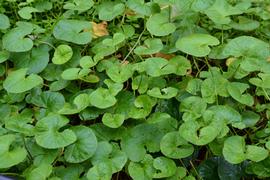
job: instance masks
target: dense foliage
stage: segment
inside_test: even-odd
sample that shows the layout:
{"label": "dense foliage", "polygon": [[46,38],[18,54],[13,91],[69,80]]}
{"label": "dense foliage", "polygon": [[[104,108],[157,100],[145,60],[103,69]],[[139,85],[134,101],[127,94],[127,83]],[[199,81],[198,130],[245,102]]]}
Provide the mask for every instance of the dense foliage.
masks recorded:
{"label": "dense foliage", "polygon": [[270,114],[270,0],[111,0],[0,0],[0,174],[30,180],[79,180],[99,180],[120,179],[148,180],[157,179],[178,180],[182,179],[229,180],[263,178],[270,178],[270,125],[268,121]]}

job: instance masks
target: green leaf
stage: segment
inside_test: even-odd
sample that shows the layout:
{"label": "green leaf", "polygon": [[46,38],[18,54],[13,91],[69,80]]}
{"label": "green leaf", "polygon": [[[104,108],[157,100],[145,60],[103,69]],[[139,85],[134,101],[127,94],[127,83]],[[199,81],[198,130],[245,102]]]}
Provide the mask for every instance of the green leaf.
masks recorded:
{"label": "green leaf", "polygon": [[246,159],[245,152],[245,141],[243,137],[239,136],[231,136],[226,139],[224,143],[223,152],[224,158],[229,162],[233,164],[237,164],[240,163]]}
{"label": "green leaf", "polygon": [[37,144],[41,146],[42,147],[49,149],[53,149],[62,148],[71,144],[75,142],[77,138],[76,137],[75,133],[71,130],[70,129],[66,129],[59,133],[59,129],[66,125],[69,121],[68,119],[63,116],[55,114],[51,114],[47,116],[38,121],[35,127],[36,131],[35,137]]}
{"label": "green leaf", "polygon": [[79,68],[69,68],[67,69],[62,72],[61,77],[65,80],[74,80],[78,79],[79,73],[81,69]]}
{"label": "green leaf", "polygon": [[4,89],[10,93],[22,93],[31,89],[43,83],[43,79],[39,76],[35,74],[30,74],[29,76],[25,77],[27,70],[28,69],[25,68],[21,69],[11,72],[5,80],[3,84]]}
{"label": "green leaf", "polygon": [[111,167],[108,163],[104,162],[105,163],[100,163],[96,165],[95,165],[91,168],[89,170],[87,174],[87,179],[90,180],[111,180],[112,175],[112,171]]}
{"label": "green leaf", "polygon": [[269,154],[269,151],[264,148],[253,145],[247,145],[246,148],[246,158],[252,161],[257,162],[261,161],[267,158]]}
{"label": "green leaf", "polygon": [[93,0],[73,0],[72,4],[71,2],[66,2],[64,6],[62,7],[65,9],[73,10],[75,11],[79,11],[81,13],[90,9],[91,9],[91,8],[94,4]]}
{"label": "green leaf", "polygon": [[109,2],[105,2],[101,3],[99,7],[98,8],[98,12],[99,18],[100,20],[109,21],[113,20],[116,17],[124,13],[125,9],[125,5],[122,3],[107,1]]}
{"label": "green leaf", "polygon": [[144,0],[128,0],[127,2],[127,6],[132,10],[139,14],[143,15],[148,16],[151,14],[151,8],[147,3],[146,4]]}
{"label": "green leaf", "polygon": [[1,50],[3,51],[0,51],[0,63],[4,62],[9,59],[10,55],[11,54],[7,51],[5,50]]}
{"label": "green leaf", "polygon": [[237,30],[246,31],[252,31],[256,29],[260,26],[260,22],[259,22],[255,20],[250,19],[244,16],[238,16],[237,19],[238,17],[238,22],[232,22],[228,25],[231,27]]}
{"label": "green leaf", "polygon": [[4,30],[9,28],[10,26],[10,22],[8,17],[4,14],[0,14],[0,30]]}
{"label": "green leaf", "polygon": [[206,56],[210,53],[211,49],[210,50],[209,46],[214,46],[219,44],[219,40],[213,36],[206,34],[192,34],[181,38],[177,40],[176,44],[176,48],[184,52],[185,53],[198,57],[202,57]]}
{"label": "green leaf", "polygon": [[116,128],[120,127],[123,123],[125,119],[125,116],[121,114],[117,114],[105,113],[102,118],[102,120],[103,124],[111,128]]}
{"label": "green leaf", "polygon": [[175,174],[175,173],[177,169],[175,164],[173,160],[163,157],[157,157],[159,158],[155,158],[153,162],[153,167],[159,172],[154,173],[153,177],[156,178],[162,178],[169,177]]}
{"label": "green leaf", "polygon": [[229,16],[234,15],[242,14],[244,12],[239,9],[239,8],[231,6],[226,0],[216,0],[214,4],[212,6],[205,10],[205,12],[209,18],[217,24],[226,24],[230,23],[231,20]]}
{"label": "green leaf", "polygon": [[194,149],[192,145],[188,144],[188,142],[181,137],[179,133],[180,132],[169,132],[162,138],[160,144],[161,152],[166,156],[170,158],[178,159],[185,158],[189,156],[193,153]]}
{"label": "green leaf", "polygon": [[44,91],[42,92],[30,94],[27,98],[28,101],[36,106],[48,109],[48,111],[52,112],[56,112],[64,106],[65,100],[64,96],[60,93],[58,92]]}
{"label": "green leaf", "polygon": [[[76,44],[80,44],[80,45],[89,43],[91,40],[92,39],[90,31],[92,27],[90,22],[78,20],[60,20],[55,26],[53,30],[53,35],[54,35],[56,39],[63,40],[69,42],[71,42]],[[86,32],[81,32],[81,31],[85,31]]]}
{"label": "green leaf", "polygon": [[32,13],[39,12],[39,10],[35,8],[27,6],[25,7],[24,7],[18,11],[19,16],[23,18],[23,19],[27,19],[28,20],[32,18]]}
{"label": "green leaf", "polygon": [[37,180],[35,179],[45,180],[49,177],[52,172],[52,165],[44,163],[38,166],[39,167],[33,168],[28,174],[27,172],[26,178],[30,180]]}
{"label": "green leaf", "polygon": [[2,42],[3,44],[3,48],[9,51],[14,52],[22,52],[29,51],[33,46],[33,42],[30,38],[26,37],[24,37],[32,33],[33,29],[33,28],[32,24],[25,23],[21,23],[18,27],[12,29],[7,33],[3,36]]}
{"label": "green leaf", "polygon": [[165,36],[170,34],[174,32],[176,29],[175,25],[173,23],[169,22],[169,17],[168,17],[164,14],[163,14],[159,13],[161,14],[155,14],[151,16],[150,17],[147,21],[146,24],[147,30],[152,34],[156,36]]}
{"label": "green leaf", "polygon": [[73,103],[65,103],[63,108],[58,111],[59,114],[75,114],[81,111],[89,106],[90,102],[89,94],[85,93],[83,93],[78,95],[74,98]]}
{"label": "green leaf", "polygon": [[249,87],[249,85],[242,83],[237,82],[233,82],[228,84],[227,89],[229,93],[233,98],[239,102],[248,106],[252,106],[254,103],[253,97],[249,94],[248,93],[244,94],[243,94]]}
{"label": "green leaf", "polygon": [[80,60],[80,66],[83,68],[90,68],[96,65],[98,63],[94,61],[93,60],[91,56],[83,56]]}
{"label": "green leaf", "polygon": [[16,146],[15,147],[11,149],[10,147],[13,141],[14,142],[16,138],[16,136],[11,134],[6,134],[8,135],[2,135],[0,139],[0,169],[7,168],[11,167],[18,164],[23,161],[26,158],[27,154],[26,150],[24,148]]}
{"label": "green leaf", "polygon": [[252,84],[258,87],[265,88],[270,88],[270,74],[260,73],[259,73],[257,78],[252,78],[248,81]]}
{"label": "green leaf", "polygon": [[220,132],[222,128],[222,121],[214,121],[210,123],[208,124],[210,125],[205,125],[201,122],[198,122],[194,120],[190,120],[185,122],[180,126],[179,131],[180,135],[186,140],[194,144],[199,146],[208,144],[216,138]]}
{"label": "green leaf", "polygon": [[84,161],[88,159],[93,156],[97,148],[97,141],[96,137],[94,133],[90,128],[83,126],[76,126],[71,128],[71,130],[76,134],[77,138],[77,140],[72,144],[66,147],[66,149],[64,155],[66,161],[70,163],[79,163]]}
{"label": "green leaf", "polygon": [[162,51],[163,46],[162,41],[160,39],[154,38],[150,38],[152,39],[147,39],[144,41],[144,45],[136,47],[134,50],[134,53],[140,55],[147,55],[154,54],[160,51],[161,49]]}
{"label": "green leaf", "polygon": [[169,87],[161,89],[160,89],[156,87],[155,88],[151,88],[153,89],[147,91],[147,94],[150,96],[162,99],[170,99],[176,96],[178,92],[178,89],[177,89],[173,87]]}
{"label": "green leaf", "polygon": [[27,74],[32,73],[39,73],[43,71],[46,67],[48,65],[49,59],[49,50],[47,46],[45,45],[40,45],[40,46],[32,48],[31,51],[27,52],[19,53],[12,53],[10,57],[12,60],[16,69],[23,68],[28,68]]}
{"label": "green leaf", "polygon": [[207,103],[201,98],[197,96],[190,96],[192,97],[185,98],[181,103],[179,107],[179,111],[182,112],[184,112],[183,117],[182,117],[184,121],[193,120],[200,118],[203,114],[207,107]]}
{"label": "green leaf", "polygon": [[153,163],[153,159],[150,154],[146,154],[143,160],[137,163],[132,161],[129,163],[128,170],[130,176],[135,180],[139,180],[143,179],[145,180],[149,180],[153,179],[154,170]]}
{"label": "green leaf", "polygon": [[73,54],[72,48],[70,46],[66,45],[59,45],[55,50],[52,60],[53,63],[56,64],[63,64],[69,61],[71,58]]}
{"label": "green leaf", "polygon": [[89,95],[91,105],[92,105],[101,109],[105,109],[112,106],[117,102],[116,98],[112,95],[108,89],[100,88],[98,88],[90,94],[90,97]]}

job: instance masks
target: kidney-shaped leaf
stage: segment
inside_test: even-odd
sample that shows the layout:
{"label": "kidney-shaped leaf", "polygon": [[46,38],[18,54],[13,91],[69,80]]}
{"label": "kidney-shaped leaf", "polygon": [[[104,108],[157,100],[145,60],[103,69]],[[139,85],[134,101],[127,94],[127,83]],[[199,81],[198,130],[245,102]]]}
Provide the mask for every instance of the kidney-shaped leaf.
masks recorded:
{"label": "kidney-shaped leaf", "polygon": [[100,87],[100,88],[97,89],[90,94],[90,101],[91,105],[92,105],[101,109],[104,109],[112,106],[117,102],[116,98],[112,95],[108,89],[105,89]]}
{"label": "kidney-shaped leaf", "polygon": [[69,121],[68,119],[63,116],[55,114],[51,114],[47,116],[38,121],[35,127],[36,128],[36,132],[35,137],[37,144],[44,148],[53,149],[62,148],[71,144],[75,142],[77,138],[76,137],[75,133],[71,130],[70,129],[66,129],[59,133],[59,129],[66,125]]}
{"label": "kidney-shaped leaf", "polygon": [[18,27],[14,28],[9,31],[4,35],[2,40],[3,46],[3,48],[9,51],[14,52],[22,52],[29,51],[33,46],[33,41],[29,38],[25,37],[25,36],[30,34],[33,30],[33,26],[29,23],[21,23]]}
{"label": "kidney-shaped leaf", "polygon": [[52,59],[52,62],[55,64],[63,64],[70,60],[73,54],[72,48],[70,46],[66,45],[59,45],[55,50],[54,55]]}
{"label": "kidney-shaped leaf", "polygon": [[189,156],[193,153],[194,149],[192,145],[190,144],[180,136],[179,132],[169,132],[162,138],[160,144],[161,152],[166,156],[170,158],[179,159],[184,158]]}
{"label": "kidney-shaped leaf", "polygon": [[216,38],[210,35],[206,34],[192,34],[181,38],[177,40],[176,44],[176,48],[184,52],[185,53],[198,57],[202,57],[206,56],[210,53],[211,49],[210,50],[209,46],[214,46],[219,44],[219,40]]}
{"label": "kidney-shaped leaf", "polygon": [[105,113],[102,118],[102,120],[103,124],[111,128],[116,128],[120,127],[123,123],[125,119],[125,115],[119,114],[117,114]]}
{"label": "kidney-shaped leaf", "polygon": [[25,77],[27,70],[28,69],[25,68],[21,69],[11,72],[5,80],[3,84],[4,89],[10,93],[21,93],[29,90],[43,83],[43,79],[39,76],[35,74],[32,74],[26,77]]}
{"label": "kidney-shaped leaf", "polygon": [[7,168],[8,168],[15,165],[20,163],[21,162],[26,158],[27,154],[26,150],[23,148],[16,146],[11,150],[10,151],[10,147],[13,141],[15,141],[16,137],[15,135],[10,134],[6,135],[0,136],[0,169]]}
{"label": "kidney-shaped leaf", "polygon": [[144,44],[146,45],[138,46],[138,47],[134,49],[134,53],[140,55],[148,55],[156,53],[160,51],[163,47],[162,41],[161,40],[156,38],[151,38],[153,39],[148,39],[144,41]]}
{"label": "kidney-shaped leaf", "polygon": [[88,159],[92,156],[93,156],[97,148],[97,139],[94,133],[90,128],[83,126],[75,126],[70,129],[76,134],[77,138],[77,140],[72,144],[66,147],[65,153],[64,156],[67,162],[74,163],[79,163],[84,161]]}
{"label": "kidney-shaped leaf", "polygon": [[[56,39],[62,40],[75,43],[76,44],[86,44],[90,42],[92,38],[91,35],[90,31],[92,27],[90,22],[77,20],[60,20],[55,26],[53,31],[53,35],[54,35]],[[81,32],[84,31],[86,32]]]}
{"label": "kidney-shaped leaf", "polygon": [[4,30],[8,28],[9,28],[10,24],[9,18],[5,15],[4,14],[0,14],[0,30]]}
{"label": "kidney-shaped leaf", "polygon": [[174,24],[169,22],[169,17],[164,14],[160,14],[155,14],[153,15],[147,20],[146,25],[148,31],[152,34],[156,36],[164,36],[168,35],[172,33],[176,30],[176,28]]}
{"label": "kidney-shaped leaf", "polygon": [[156,87],[152,88],[153,89],[147,91],[147,94],[150,96],[162,99],[170,99],[176,96],[178,92],[178,89],[177,89],[173,87],[169,87],[161,89],[157,88],[159,87]]}
{"label": "kidney-shaped leaf", "polygon": [[165,157],[159,157],[155,159],[154,159],[153,163],[153,167],[158,171],[152,176],[155,178],[162,178],[169,177],[175,174],[176,170],[177,170],[176,165],[174,161]]}

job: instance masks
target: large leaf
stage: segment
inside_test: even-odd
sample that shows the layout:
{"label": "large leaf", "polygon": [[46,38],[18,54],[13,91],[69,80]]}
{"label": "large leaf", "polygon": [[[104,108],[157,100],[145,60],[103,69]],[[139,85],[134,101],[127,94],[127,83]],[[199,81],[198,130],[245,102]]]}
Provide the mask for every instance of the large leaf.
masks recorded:
{"label": "large leaf", "polygon": [[68,129],[66,129],[59,133],[59,129],[66,125],[69,121],[68,119],[63,116],[55,114],[51,114],[47,116],[38,121],[35,127],[36,128],[36,132],[35,137],[37,144],[44,148],[53,149],[61,148],[69,145],[75,142],[77,138],[75,134],[72,130]]}
{"label": "large leaf", "polygon": [[33,42],[30,38],[26,37],[25,36],[29,35],[33,30],[33,26],[29,23],[22,23],[17,27],[11,30],[3,36],[3,48],[9,51],[16,52],[22,52],[29,51],[33,46]]}
{"label": "large leaf", "polygon": [[97,141],[96,137],[94,133],[90,128],[83,126],[76,126],[71,128],[71,130],[76,134],[77,138],[77,139],[74,143],[70,145],[66,148],[64,156],[67,162],[74,163],[79,163],[84,161],[88,159],[92,156],[93,156],[97,148]]}
{"label": "large leaf", "polygon": [[208,47],[211,46],[217,45],[219,44],[219,40],[213,36],[206,34],[192,34],[187,36],[186,36],[179,39],[176,43],[176,48],[188,54],[199,57],[207,56],[210,52],[212,50]]}
{"label": "large leaf", "polygon": [[27,151],[24,148],[16,146],[15,148],[11,149],[10,147],[13,141],[14,142],[16,138],[16,136],[15,135],[10,134],[6,135],[0,136],[0,169],[12,167],[13,166],[20,163],[21,162],[25,159],[27,155]]}
{"label": "large leaf", "polygon": [[11,72],[5,80],[3,84],[5,90],[11,93],[21,93],[29,90],[43,83],[43,79],[39,76],[35,74],[30,74],[29,76],[25,77],[27,70],[26,68],[24,68]]}
{"label": "large leaf", "polygon": [[[86,44],[90,42],[92,38],[91,37],[90,31],[92,27],[90,22],[77,20],[60,20],[55,26],[53,32],[54,35],[57,39],[75,43],[76,44]],[[80,31],[84,31],[85,29],[85,33]]]}

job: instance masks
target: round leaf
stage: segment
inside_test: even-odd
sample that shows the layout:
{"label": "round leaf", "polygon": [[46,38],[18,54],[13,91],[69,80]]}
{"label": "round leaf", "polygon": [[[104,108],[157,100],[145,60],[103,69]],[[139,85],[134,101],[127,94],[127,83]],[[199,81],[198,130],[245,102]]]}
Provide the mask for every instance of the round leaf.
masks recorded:
{"label": "round leaf", "polygon": [[112,106],[117,102],[116,98],[112,95],[108,89],[100,88],[99,88],[90,94],[90,102],[92,105],[101,109],[104,109]]}
{"label": "round leaf", "polygon": [[69,61],[71,58],[73,54],[72,48],[70,46],[66,45],[59,45],[55,50],[54,55],[52,59],[52,62],[55,64],[63,64]]}
{"label": "round leaf", "polygon": [[125,116],[121,114],[117,114],[105,113],[102,118],[102,120],[103,124],[111,128],[116,128],[120,127],[123,123],[125,119]]}

